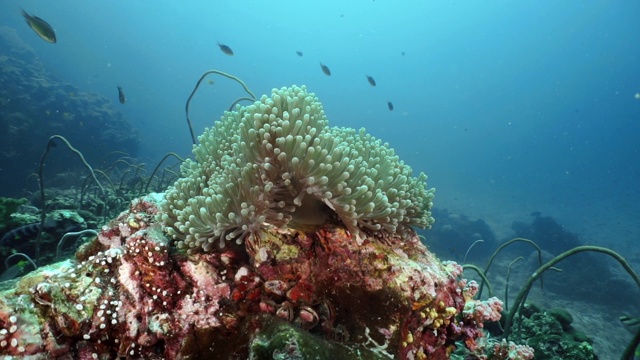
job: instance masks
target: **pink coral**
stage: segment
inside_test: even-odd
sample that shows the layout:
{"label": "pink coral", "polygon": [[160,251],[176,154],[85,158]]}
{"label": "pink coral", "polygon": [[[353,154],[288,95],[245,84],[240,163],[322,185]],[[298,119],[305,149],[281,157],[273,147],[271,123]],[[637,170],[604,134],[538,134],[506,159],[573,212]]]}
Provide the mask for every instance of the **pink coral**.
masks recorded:
{"label": "pink coral", "polygon": [[491,356],[491,360],[529,360],[534,359],[534,349],[529,346],[525,345],[520,345],[516,344],[511,341],[507,342],[504,338],[500,343],[496,343],[493,348],[493,353]]}
{"label": "pink coral", "polygon": [[[398,359],[447,358],[460,340],[473,349],[483,321],[495,321],[502,304],[498,301],[466,301],[464,288],[468,285],[460,277],[462,270],[458,264],[440,261],[421,244],[417,236],[409,239],[389,238],[384,242],[365,237],[359,245],[342,225],[329,223],[316,228],[265,230],[251,242],[256,251],[247,252],[243,244],[219,252],[186,255],[172,249],[153,218],[158,209],[150,197],[137,201],[76,254],[76,259],[39,269],[21,279],[13,288],[0,293],[0,355],[41,355],[64,356],[81,359],[126,357],[152,359],[249,357],[251,339],[264,328],[264,318],[282,318],[325,339],[385,353]],[[470,303],[473,307],[469,313],[463,312]]]}
{"label": "pink coral", "polygon": [[493,297],[483,301],[477,300],[469,300],[465,305],[463,313],[467,319],[471,319],[477,323],[479,327],[482,327],[482,323],[486,321],[495,322],[500,320],[503,307],[503,302],[495,297]]}

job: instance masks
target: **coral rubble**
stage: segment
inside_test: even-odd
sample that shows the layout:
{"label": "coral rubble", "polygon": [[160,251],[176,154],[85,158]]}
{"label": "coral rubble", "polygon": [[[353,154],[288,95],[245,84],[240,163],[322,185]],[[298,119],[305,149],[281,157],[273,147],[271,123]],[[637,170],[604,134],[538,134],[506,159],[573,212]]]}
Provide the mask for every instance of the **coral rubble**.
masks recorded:
{"label": "coral rubble", "polygon": [[[149,196],[133,202],[129,209],[102,229],[98,236],[79,250],[74,259],[41,268],[25,276],[11,289],[0,292],[0,354],[44,359],[49,358],[102,359],[119,357],[153,359],[190,358],[259,359],[265,348],[284,354],[288,351],[303,354],[309,351],[295,348],[310,342],[314,346],[332,346],[346,354],[370,354],[371,358],[446,359],[460,341],[473,350],[481,333],[482,322],[498,319],[501,303],[494,299],[484,302],[472,299],[478,284],[460,279],[461,267],[453,262],[441,262],[422,245],[417,236],[408,238],[390,237],[384,242],[366,236],[359,245],[338,220],[313,227],[266,228],[257,233],[258,252],[247,252],[244,245],[229,246],[219,252],[190,254],[172,249],[157,222],[160,196]],[[273,327],[283,341],[265,344],[265,338],[272,339]]]}

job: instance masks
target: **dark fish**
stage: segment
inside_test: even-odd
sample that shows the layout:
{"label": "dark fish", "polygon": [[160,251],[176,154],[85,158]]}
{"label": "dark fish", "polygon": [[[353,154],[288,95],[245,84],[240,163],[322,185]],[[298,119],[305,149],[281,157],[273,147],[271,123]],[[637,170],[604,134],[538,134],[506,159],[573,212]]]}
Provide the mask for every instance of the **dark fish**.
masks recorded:
{"label": "dark fish", "polygon": [[403,57],[405,55],[405,51],[402,51],[401,54]]}
{"label": "dark fish", "polygon": [[218,46],[219,46],[221,51],[225,54],[229,56],[233,56],[234,54],[233,50],[228,46],[220,43],[218,41]]}
{"label": "dark fish", "polygon": [[394,106],[392,102],[391,101],[387,101],[387,105],[390,111],[393,111],[394,110]]}
{"label": "dark fish", "polygon": [[328,76],[331,76],[331,72],[329,68],[325,65],[321,63],[320,64],[321,68],[324,74]]}
{"label": "dark fish", "polygon": [[626,327],[630,327],[630,328],[640,325],[640,318],[631,317],[626,315],[622,315],[624,316],[620,316],[619,319]]}
{"label": "dark fish", "polygon": [[296,54],[301,57],[303,56],[303,53],[300,51],[296,51]]}
{"label": "dark fish", "polygon": [[372,77],[368,75],[366,75],[368,81],[370,85],[374,87],[376,86],[376,82],[373,77]]}
{"label": "dark fish", "polygon": [[21,13],[27,23],[38,36],[44,40],[50,43],[56,43],[56,36],[54,31],[52,27],[45,21],[39,17],[30,15],[25,11],[21,8]]}
{"label": "dark fish", "polygon": [[25,274],[26,273],[25,268],[25,264],[24,262],[20,262],[16,264],[11,266],[4,271],[1,275],[0,273],[0,282],[3,282],[9,280],[14,279]]}
{"label": "dark fish", "polygon": [[0,240],[0,244],[5,245],[5,246],[13,241],[17,239],[30,239],[36,237],[40,228],[40,222],[34,223],[21,226],[17,228],[13,229],[5,234]]}
{"label": "dark fish", "polygon": [[121,104],[125,104],[126,100],[126,98],[122,89],[119,85],[117,86],[118,92],[119,101]]}

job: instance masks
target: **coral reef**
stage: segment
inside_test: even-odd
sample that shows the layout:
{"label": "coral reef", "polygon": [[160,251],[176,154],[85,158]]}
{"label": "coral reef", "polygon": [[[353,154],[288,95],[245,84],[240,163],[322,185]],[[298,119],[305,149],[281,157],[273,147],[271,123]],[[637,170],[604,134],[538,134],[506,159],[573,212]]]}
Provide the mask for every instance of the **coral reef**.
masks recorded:
{"label": "coral reef", "polygon": [[356,358],[366,360],[389,359],[388,355],[375,349],[362,348],[353,348],[334,342],[327,341],[320,337],[316,336],[293,324],[277,317],[272,317],[264,322],[264,326],[251,341],[250,348],[250,360],[257,360],[327,360]]}
{"label": "coral reef", "polygon": [[495,343],[493,348],[489,355],[487,356],[487,360],[529,360],[534,359],[534,349],[529,346],[525,345],[518,345],[511,341],[507,342],[504,338],[501,342]]}
{"label": "coral reef", "polygon": [[593,351],[592,340],[587,337],[582,333],[576,330],[571,326],[572,318],[569,312],[563,309],[551,309],[546,311],[533,304],[526,304],[522,311],[522,320],[517,322],[515,332],[527,340],[527,344],[533,348],[535,352],[535,359],[545,360],[549,359],[584,360],[594,360],[598,358]]}
{"label": "coral reef", "polygon": [[19,220],[21,219],[12,216],[17,212],[19,208],[27,203],[27,199],[23,198],[19,199],[0,197],[0,237],[6,232],[15,227],[20,226],[25,224]]}
{"label": "coral reef", "polygon": [[[64,210],[55,210],[48,213],[42,225],[42,231],[55,235],[62,235],[67,232],[80,230],[86,228],[86,221],[76,211],[62,209]],[[40,230],[40,220],[34,216],[29,217],[18,213],[13,214],[22,215],[16,218],[32,219],[31,223],[12,229],[6,233],[0,232],[0,245],[5,246],[14,245],[17,240],[24,242],[28,241],[29,234]],[[26,227],[34,227],[34,230],[28,229],[22,230]]]}
{"label": "coral reef", "polygon": [[[102,229],[98,236],[79,250],[74,259],[41,268],[25,276],[10,289],[0,293],[0,354],[38,358],[54,357],[84,359],[98,358],[191,359],[262,359],[265,349],[304,354],[310,352],[303,345],[339,347],[346,354],[369,354],[371,359],[446,359],[459,341],[474,351],[483,351],[478,345],[483,321],[498,320],[501,303],[495,299],[481,301],[473,299],[479,285],[460,279],[461,267],[453,262],[441,262],[422,245],[417,236],[390,236],[384,241],[364,235],[359,245],[338,218],[311,228],[263,228],[256,233],[259,252],[247,252],[245,246],[230,244],[221,251],[188,253],[172,251],[157,221],[161,196],[155,195],[134,201],[128,210]],[[274,340],[265,344],[265,337]]]}
{"label": "coral reef", "polygon": [[[498,244],[495,235],[487,223],[481,219],[472,220],[467,216],[463,214],[451,213],[446,209],[441,209],[436,206],[432,210],[433,217],[439,220],[428,231],[428,235],[429,241],[428,245],[431,250],[443,258],[449,258],[458,262],[471,262],[485,259]],[[478,244],[473,247],[473,251],[466,252],[476,240],[482,240],[482,244]],[[418,230],[419,234],[427,236],[427,231]]]}
{"label": "coral reef", "polygon": [[[62,134],[79,148],[90,163],[96,163],[108,153],[115,150],[124,151],[133,156],[137,152],[138,136],[131,126],[113,106],[109,99],[99,94],[83,92],[71,85],[62,83],[54,77],[36,55],[33,49],[21,40],[14,29],[2,26],[0,30],[0,48],[4,49],[0,57],[0,119],[0,142],[2,146],[0,150],[0,162],[2,166],[0,177],[4,195],[19,195],[24,185],[23,179],[36,169],[25,165],[37,162],[50,136],[56,134]],[[67,173],[75,169],[81,169],[81,165],[73,161],[50,161],[47,171],[51,173]],[[69,180],[77,180],[77,175]]]}
{"label": "coral reef", "polygon": [[[0,264],[5,263],[6,259],[13,254],[19,253],[26,257],[32,257],[41,265],[53,262],[58,241],[65,233],[85,229],[87,225],[85,219],[74,210],[64,209],[54,210],[47,213],[43,223],[37,213],[38,209],[27,206],[21,206],[20,210],[13,213],[11,218],[26,222],[19,226],[12,227],[0,232]],[[10,268],[2,271],[0,277],[0,281],[10,279],[21,274]],[[40,248],[42,255],[39,259],[36,259],[36,247]],[[41,240],[38,244],[35,240],[40,232]]]}
{"label": "coral reef", "polygon": [[[627,279],[625,275],[614,272],[611,260],[592,253],[584,253],[566,259],[559,266],[563,272],[545,274],[544,285],[546,289],[570,299],[580,300],[587,299],[593,302],[608,306],[613,306],[634,313],[640,310],[637,303],[627,301],[627,299],[640,296],[637,286],[633,286]],[[533,219],[531,223],[514,222],[512,227],[518,237],[526,237],[534,241],[543,249],[552,254],[544,256],[549,259],[571,249],[584,244],[580,237],[567,229],[550,216],[542,216],[538,213],[533,213]],[[588,283],[588,286],[565,286],[569,284],[579,284]],[[596,292],[592,291],[593,287],[602,290]],[[618,296],[610,296],[614,292]]]}
{"label": "coral reef", "polygon": [[[412,176],[412,169],[403,163],[389,146],[364,132],[346,128],[330,128],[321,104],[315,96],[303,86],[290,88],[274,89],[270,97],[265,95],[255,104],[226,113],[219,122],[199,137],[200,144],[194,147],[195,161],[187,160],[182,167],[183,178],[167,191],[163,217],[168,232],[183,249],[209,251],[230,241],[241,243],[264,226],[283,227],[292,222],[299,224],[323,224],[330,216],[337,216],[360,244],[368,232],[380,237],[413,234],[412,226],[424,228],[434,223],[430,213],[434,189],[426,190],[426,175]],[[250,250],[256,250],[250,243]]]}
{"label": "coral reef", "polygon": [[543,249],[556,255],[575,247],[584,244],[577,235],[567,230],[552,217],[548,216],[543,216],[537,212],[532,213],[533,220],[530,225],[520,221],[516,221],[512,224],[512,228],[517,236],[533,240]]}

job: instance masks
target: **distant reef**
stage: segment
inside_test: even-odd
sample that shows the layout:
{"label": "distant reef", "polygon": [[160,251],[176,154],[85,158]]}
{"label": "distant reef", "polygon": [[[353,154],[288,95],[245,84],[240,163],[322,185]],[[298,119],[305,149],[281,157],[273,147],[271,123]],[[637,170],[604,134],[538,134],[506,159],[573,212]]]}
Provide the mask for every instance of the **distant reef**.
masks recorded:
{"label": "distant reef", "polygon": [[[109,153],[115,151],[121,151],[135,157],[139,146],[139,136],[130,124],[114,106],[110,99],[100,94],[83,92],[73,85],[63,83],[56,79],[46,68],[33,49],[21,39],[13,28],[0,26],[0,73],[0,195],[11,196],[19,195],[28,176],[37,171],[39,160],[46,147],[49,137],[56,134],[64,136],[76,148],[81,151],[90,164],[95,165]],[[82,168],[82,164],[66,149],[61,149],[65,157],[47,163],[47,174],[59,172],[71,173]]]}

